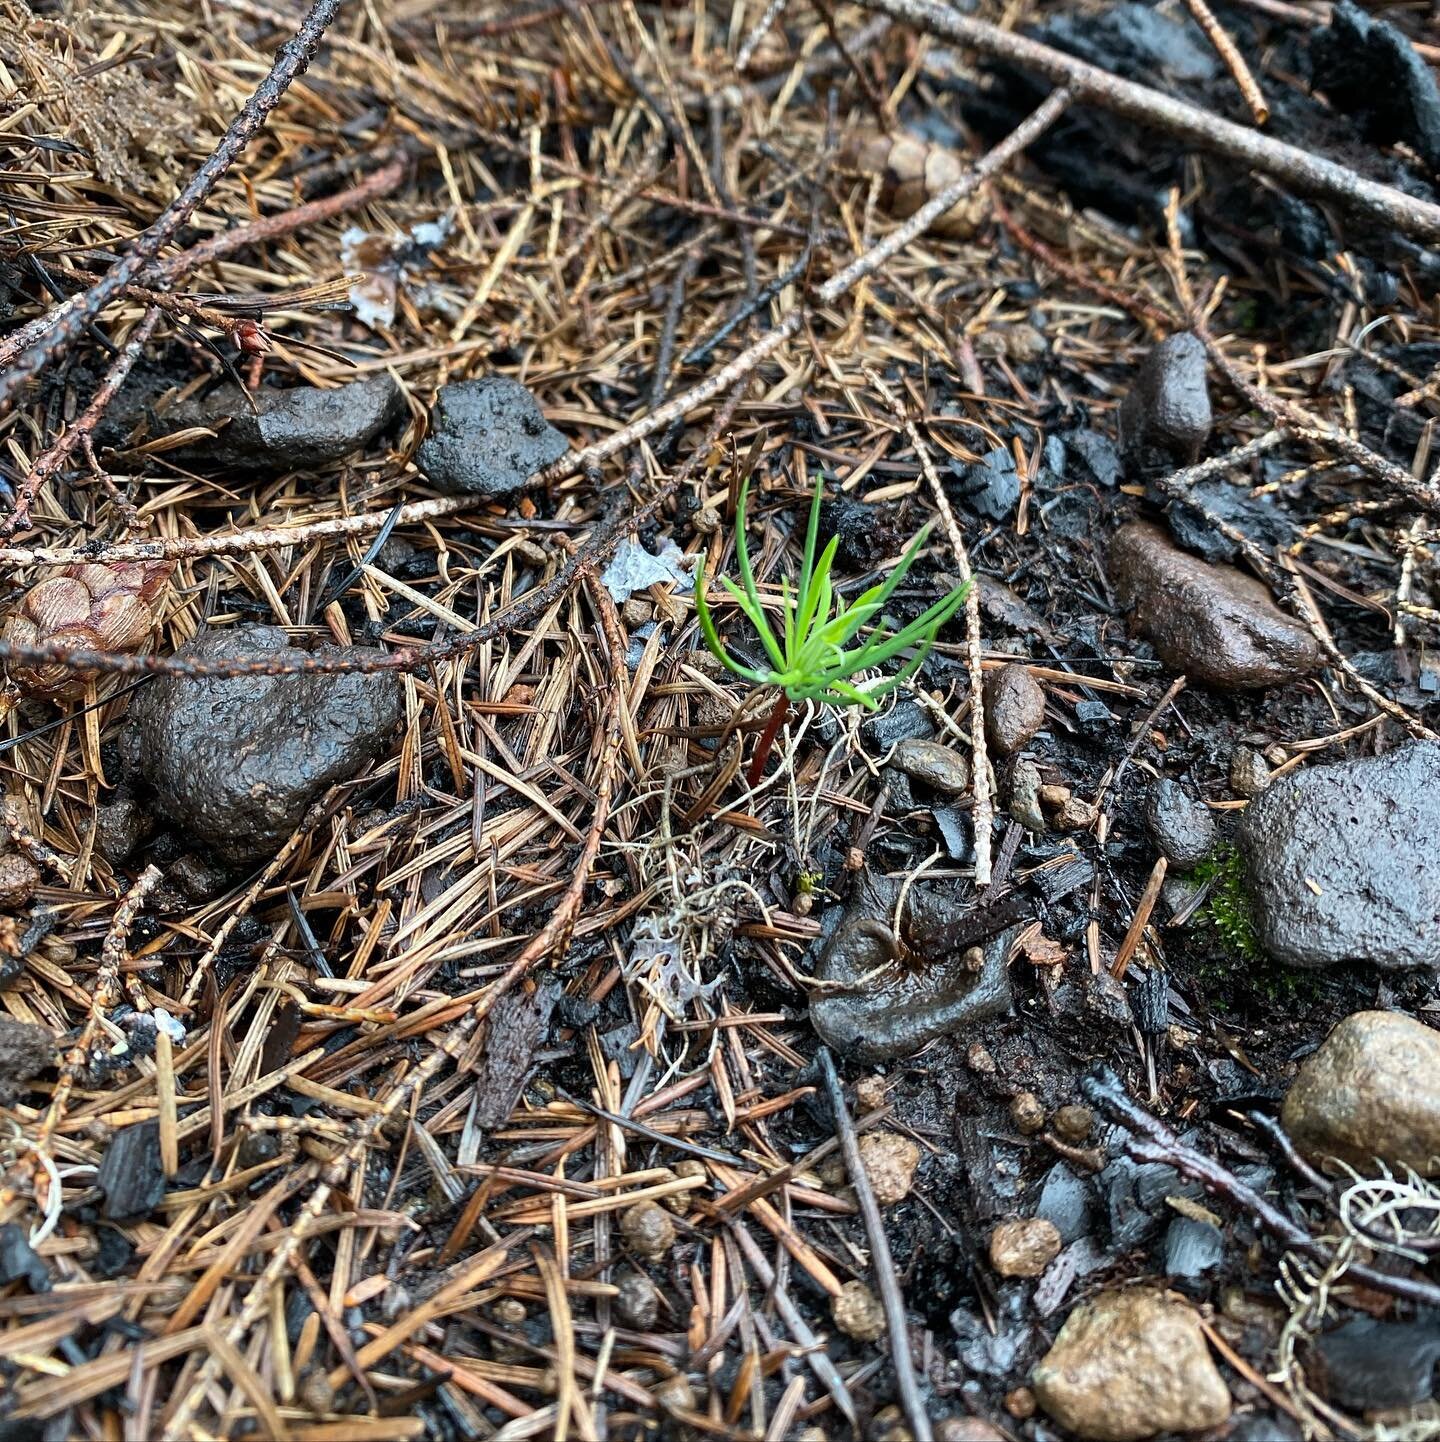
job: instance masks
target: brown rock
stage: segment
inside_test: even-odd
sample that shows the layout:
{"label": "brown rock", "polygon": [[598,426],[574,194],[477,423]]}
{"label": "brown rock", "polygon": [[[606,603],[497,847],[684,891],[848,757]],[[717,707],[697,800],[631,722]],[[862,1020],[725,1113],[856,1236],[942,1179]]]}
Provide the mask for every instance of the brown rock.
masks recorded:
{"label": "brown rock", "polygon": [[0,855],[0,909],[13,911],[25,905],[32,897],[41,880],[40,872],[29,859],[18,851],[7,851]]}
{"label": "brown rock", "polygon": [[1288,681],[1319,668],[1320,652],[1310,632],[1278,609],[1263,584],[1232,567],[1209,564],[1175,546],[1163,529],[1147,523],[1133,523],[1122,528],[1110,545],[1109,571],[1119,602],[1133,613],[1134,625],[1168,666],[1207,686],[1232,690],[1264,687]]}
{"label": "brown rock", "polygon": [[961,795],[969,789],[970,773],[968,761],[959,753],[940,743],[911,737],[898,743],[891,756],[891,764],[914,781],[944,794]]}
{"label": "brown rock", "polygon": [[943,1419],[935,1425],[935,1442],[1005,1442],[1004,1435],[989,1422],[977,1417]]}
{"label": "brown rock", "polygon": [[1307,1059],[1289,1089],[1282,1110],[1282,1123],[1299,1149],[1316,1160],[1335,1159],[1372,1172],[1377,1159],[1392,1167],[1409,1167],[1424,1175],[1440,1175],[1440,1033],[1399,1012],[1365,1011],[1349,1015],[1332,1030],[1318,1050]]}
{"label": "brown rock", "polygon": [[1155,1291],[1131,1289],[1105,1291],[1074,1308],[1050,1350],[1035,1369],[1032,1380],[1038,1404],[1062,1427],[1091,1442],[1134,1442],[1165,1431],[1189,1432],[1218,1426],[1230,1417],[1231,1396],[1208,1352],[1196,1313],[1188,1304]]}
{"label": "brown rock", "polygon": [[1001,754],[1008,755],[1026,746],[1044,723],[1044,693],[1025,665],[1009,664],[990,674],[985,683],[985,718],[987,741]]}
{"label": "brown rock", "polygon": [[1088,1137],[1093,1123],[1093,1114],[1089,1108],[1081,1105],[1071,1104],[1058,1109],[1054,1117],[1054,1130],[1064,1140],[1073,1144],[1083,1143]]}
{"label": "brown rock", "polygon": [[1053,1222],[1042,1218],[1012,1220],[1000,1223],[991,1234],[989,1249],[991,1264],[1003,1277],[1038,1277],[1061,1250],[1062,1240]]}
{"label": "brown rock", "polygon": [[1253,747],[1241,745],[1235,747],[1232,753],[1229,770],[1229,778],[1231,789],[1237,796],[1248,800],[1257,797],[1269,784],[1271,777],[1269,765],[1262,754]]}
{"label": "brown rock", "polygon": [[1011,1102],[1010,1111],[1011,1119],[1017,1130],[1026,1135],[1031,1135],[1041,1130],[1045,1123],[1045,1110],[1043,1105],[1033,1093],[1026,1091],[1018,1093]]}
{"label": "brown rock", "polygon": [[862,1136],[858,1143],[863,1165],[877,1202],[882,1206],[893,1205],[909,1194],[920,1157],[919,1147],[907,1137],[886,1131],[873,1131]]}
{"label": "brown rock", "polygon": [[633,1205],[622,1214],[620,1228],[625,1243],[636,1255],[653,1260],[667,1254],[674,1245],[675,1230],[669,1215],[653,1201],[648,1200]]}
{"label": "brown rock", "polygon": [[843,1284],[840,1294],[832,1300],[832,1315],[839,1330],[846,1335],[861,1341],[874,1342],[886,1331],[886,1321],[883,1307],[880,1301],[866,1284],[856,1279]]}

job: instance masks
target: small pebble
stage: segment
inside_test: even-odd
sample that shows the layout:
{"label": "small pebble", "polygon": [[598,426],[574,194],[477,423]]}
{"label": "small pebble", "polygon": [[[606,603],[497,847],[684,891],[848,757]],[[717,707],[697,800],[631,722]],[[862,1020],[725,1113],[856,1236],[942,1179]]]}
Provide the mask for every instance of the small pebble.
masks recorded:
{"label": "small pebble", "polygon": [[660,1297],[657,1288],[642,1272],[626,1271],[617,1282],[618,1292],[614,1300],[615,1313],[622,1325],[636,1331],[646,1332],[653,1328],[658,1317]]}
{"label": "small pebble", "polygon": [[300,1380],[298,1391],[298,1399],[302,1406],[315,1415],[323,1416],[331,1412],[335,1398],[335,1390],[324,1371],[317,1368],[306,1371]]}
{"label": "small pebble", "polygon": [[1002,755],[1008,755],[1026,746],[1044,723],[1045,703],[1043,691],[1025,665],[1009,664],[990,674],[984,686],[986,736],[991,746]]}
{"label": "small pebble", "polygon": [[989,1422],[977,1417],[943,1419],[935,1424],[934,1435],[937,1442],[1006,1442],[1005,1436]]}
{"label": "small pebble", "polygon": [[1030,1388],[1022,1386],[1009,1391],[1004,1400],[1005,1409],[1012,1417],[1023,1421],[1033,1416],[1037,1406],[1034,1393]]}
{"label": "small pebble", "polygon": [[660,1407],[667,1412],[679,1410],[694,1411],[696,1403],[695,1395],[690,1383],[684,1374],[677,1373],[657,1384],[652,1394]]}
{"label": "small pebble", "polygon": [[967,760],[957,752],[937,742],[910,737],[897,744],[891,756],[891,764],[915,782],[947,795],[963,795],[969,790],[970,770]]}
{"label": "small pebble", "polygon": [[884,1078],[877,1076],[865,1076],[856,1083],[855,1090],[856,1107],[859,1113],[864,1114],[880,1110],[887,1104],[888,1088]]}
{"label": "small pebble", "polygon": [[907,1137],[886,1131],[872,1131],[860,1137],[858,1144],[864,1168],[877,1202],[882,1207],[896,1204],[909,1194],[920,1158],[919,1147]]}
{"label": "small pebble", "polygon": [[1032,761],[1022,758],[1014,764],[1011,776],[1011,787],[1009,807],[1010,815],[1029,831],[1043,833],[1046,829],[1045,817],[1040,808],[1039,794],[1041,787],[1039,770]]}
{"label": "small pebble", "polygon": [[1156,785],[1151,795],[1147,816],[1149,831],[1158,849],[1171,865],[1182,870],[1189,870],[1199,865],[1214,851],[1219,839],[1218,829],[1208,809],[1173,779],[1163,778]]}
{"label": "small pebble", "polygon": [[1241,798],[1252,799],[1260,794],[1270,782],[1270,769],[1262,754],[1254,748],[1242,745],[1235,748],[1232,754],[1229,773],[1229,780],[1232,791]]}
{"label": "small pebble", "polygon": [[992,1265],[1003,1277],[1038,1277],[1061,1250],[1061,1236],[1052,1222],[1042,1218],[1031,1218],[1002,1222],[992,1232],[989,1245],[989,1254]]}
{"label": "small pebble", "polygon": [[898,1406],[892,1404],[877,1410],[872,1421],[871,1434],[874,1442],[914,1442],[914,1436]]}
{"label": "small pebble", "polygon": [[669,1215],[653,1201],[646,1200],[630,1207],[622,1214],[620,1228],[626,1246],[637,1255],[653,1261],[662,1257],[672,1249],[675,1239],[675,1229]]}
{"label": "small pebble", "polygon": [[46,1028],[35,1024],[19,1022],[0,1012],[0,1106],[8,1106],[26,1090],[24,1084],[39,1073],[56,1064],[58,1053],[57,1038]]}
{"label": "small pebble", "polygon": [[967,1050],[967,1064],[972,1071],[984,1075],[995,1075],[998,1069],[996,1062],[990,1052],[979,1041],[971,1044]]}
{"label": "small pebble", "polygon": [[1045,1108],[1033,1093],[1026,1091],[1018,1094],[1013,1100],[1010,1107],[1010,1117],[1017,1130],[1024,1135],[1032,1135],[1042,1129],[1045,1123]]}
{"label": "small pebble", "polygon": [[29,902],[41,881],[41,875],[29,858],[16,851],[8,851],[0,855],[0,909],[15,911]]}
{"label": "small pebble", "polygon": [[846,1335],[860,1341],[874,1342],[886,1331],[886,1321],[883,1306],[872,1290],[863,1281],[851,1280],[843,1284],[840,1295],[832,1299],[832,1315],[839,1330]]}
{"label": "small pebble", "polygon": [[1093,1124],[1093,1114],[1089,1108],[1081,1105],[1072,1104],[1060,1107],[1054,1114],[1052,1125],[1057,1135],[1069,1144],[1081,1144],[1088,1138]]}
{"label": "small pebble", "polygon": [[1088,830],[1096,822],[1098,814],[1096,807],[1088,801],[1072,795],[1063,801],[1056,810],[1053,817],[1056,827],[1063,831],[1079,831]]}
{"label": "small pebble", "polygon": [[[704,1163],[695,1158],[685,1158],[676,1163],[672,1169],[677,1178],[693,1178],[697,1186],[704,1186],[709,1179]],[[666,1207],[675,1214],[683,1216],[690,1210],[693,1190],[686,1190],[671,1194],[663,1199]]]}
{"label": "small pebble", "polygon": [[1120,448],[1132,475],[1142,477],[1193,464],[1199,457],[1212,428],[1212,413],[1208,391],[1204,345],[1193,333],[1180,332],[1155,345],[1142,360],[1132,387],[1123,399],[1119,412]]}

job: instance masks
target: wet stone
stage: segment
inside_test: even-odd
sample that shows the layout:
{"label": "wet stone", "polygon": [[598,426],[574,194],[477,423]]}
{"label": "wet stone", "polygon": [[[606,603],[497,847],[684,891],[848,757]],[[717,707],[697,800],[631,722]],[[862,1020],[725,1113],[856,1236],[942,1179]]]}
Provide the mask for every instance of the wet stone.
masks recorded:
{"label": "wet stone", "polygon": [[[311,803],[328,785],[348,779],[385,750],[402,717],[402,685],[394,671],[369,674],[306,674],[158,679],[139,691],[123,745],[131,768],[153,789],[156,810],[228,862],[244,862],[272,852],[287,840]],[[312,654],[288,646],[284,630],[266,625],[203,631],[178,654],[185,659],[245,662],[302,661]],[[378,652],[358,648],[326,655],[379,656]]]}
{"label": "wet stone", "polygon": [[990,674],[984,686],[986,735],[990,745],[1003,755],[1008,755],[1026,746],[1045,722],[1044,692],[1025,666],[1011,663]]}
{"label": "wet stone", "polygon": [[1086,1235],[1089,1230],[1091,1195],[1089,1184],[1062,1162],[1056,1164],[1046,1176],[1036,1208],[1036,1216],[1049,1221],[1056,1229],[1063,1244],[1068,1245]]}
{"label": "wet stone", "polygon": [[1364,1171],[1373,1171],[1377,1160],[1392,1168],[1410,1167],[1423,1175],[1440,1175],[1440,1033],[1401,1012],[1367,1011],[1352,1014],[1339,1023],[1301,1067],[1284,1100],[1280,1120],[1300,1151],[1317,1161],[1334,1159]]}
{"label": "wet stone", "polygon": [[[997,937],[983,948],[981,970],[972,971],[960,954],[931,960],[921,956],[875,975],[893,956],[886,917],[893,913],[896,887],[880,878],[865,877],[859,897],[821,948],[814,972],[827,987],[812,997],[809,1019],[822,1040],[847,1058],[868,1064],[911,1055],[940,1036],[956,1033],[977,1022],[1009,1011],[1010,989],[1006,959],[1013,932]],[[923,887],[910,891],[909,914],[915,927],[944,918],[944,910]]]}
{"label": "wet stone", "polygon": [[483,379],[451,383],[441,387],[430,420],[430,433],[417,451],[416,462],[429,483],[445,493],[500,497],[521,489],[534,474],[565,456],[571,447],[564,435],[546,421],[534,397],[523,385],[505,376],[490,376]]}
{"label": "wet stone", "polygon": [[1219,842],[1218,829],[1208,809],[1173,779],[1165,778],[1157,783],[1152,793],[1147,818],[1150,833],[1161,853],[1171,865],[1182,870],[1191,870],[1209,856]]}
{"label": "wet stone", "polygon": [[1328,1400],[1352,1413],[1407,1408],[1429,1401],[1434,1392],[1436,1363],[1440,1361],[1440,1324],[1433,1320],[1421,1322],[1385,1322],[1370,1318],[1353,1318],[1315,1340],[1314,1350],[1318,1363],[1314,1370]]}
{"label": "wet stone", "polygon": [[1150,642],[1163,662],[1197,682],[1226,691],[1276,685],[1307,674],[1320,666],[1320,652],[1310,632],[1277,608],[1264,585],[1232,567],[1211,565],[1177,548],[1161,528],[1142,522],[1125,525],[1111,541],[1109,570],[1120,605],[1133,612],[1134,628]]}
{"label": "wet stone", "polygon": [[1129,470],[1139,478],[1159,474],[1196,463],[1209,437],[1212,421],[1204,348],[1198,337],[1184,331],[1156,345],[1142,361],[1133,385],[1123,400],[1119,412],[1120,449]]}
{"label": "wet stone", "polygon": [[970,769],[966,758],[942,743],[915,738],[900,741],[891,757],[891,765],[915,782],[945,795],[964,795],[970,787]]}
{"label": "wet stone", "polygon": [[886,1332],[886,1321],[883,1307],[873,1291],[862,1281],[852,1280],[843,1284],[840,1294],[832,1300],[831,1309],[836,1326],[844,1334],[860,1341],[874,1342]]}
{"label": "wet stone", "polygon": [[344,458],[360,450],[401,417],[405,410],[403,392],[389,375],[383,374],[335,388],[303,386],[286,389],[259,387],[249,397],[233,384],[223,385],[197,399],[172,407],[165,417],[165,433],[198,425],[219,428],[215,438],[183,447],[177,454],[217,468],[240,468],[272,474],[309,469]]}
{"label": "wet stone", "polygon": [[1107,488],[1115,488],[1123,478],[1123,468],[1116,447],[1107,436],[1092,430],[1078,430],[1065,435],[1064,442],[1067,454],[1079,463],[1080,473],[1095,484]]}
{"label": "wet stone", "polygon": [[1012,770],[1009,809],[1010,815],[1030,831],[1040,833],[1047,829],[1044,815],[1040,808],[1039,795],[1041,787],[1040,773],[1034,763],[1023,758],[1016,762]]}
{"label": "wet stone", "polygon": [[1106,1291],[1074,1308],[1047,1355],[1035,1369],[1032,1383],[1038,1402],[1052,1419],[1078,1437],[1099,1442],[1135,1442],[1162,1432],[1191,1432],[1219,1426],[1230,1416],[1232,1398],[1207,1349],[1197,1314],[1186,1304],[1152,1291],[1127,1289]]}
{"label": "wet stone", "polygon": [[1300,967],[1322,967],[1344,961],[1364,961],[1386,969],[1440,964],[1440,869],[1433,860],[1440,849],[1440,744],[1416,741],[1382,756],[1308,768],[1277,779],[1245,811],[1237,835],[1261,944],[1272,957]]}
{"label": "wet stone", "polygon": [[159,1122],[146,1121],[117,1130],[109,1145],[96,1175],[96,1183],[106,1195],[101,1214],[108,1220],[117,1221],[145,1218],[165,1196],[165,1183],[160,1154]]}
{"label": "wet stone", "polygon": [[149,818],[134,796],[122,787],[111,800],[98,805],[96,811],[96,846],[102,856],[115,865],[123,864],[133,853],[149,829]]}
{"label": "wet stone", "polygon": [[1271,773],[1269,765],[1262,754],[1252,747],[1242,745],[1236,747],[1232,753],[1229,770],[1230,789],[1239,797],[1246,799],[1254,799],[1269,785]]}
{"label": "wet stone", "polygon": [[920,1159],[919,1147],[909,1137],[877,1129],[860,1136],[858,1146],[863,1167],[876,1201],[882,1207],[896,1204],[909,1194]]}
{"label": "wet stone", "polygon": [[9,1105],[23,1093],[25,1082],[55,1064],[57,1055],[56,1039],[46,1027],[17,1021],[5,1015],[0,1015],[0,1105]]}
{"label": "wet stone", "polygon": [[14,911],[29,902],[42,879],[38,870],[30,859],[17,850],[2,850],[0,854],[0,909]]}

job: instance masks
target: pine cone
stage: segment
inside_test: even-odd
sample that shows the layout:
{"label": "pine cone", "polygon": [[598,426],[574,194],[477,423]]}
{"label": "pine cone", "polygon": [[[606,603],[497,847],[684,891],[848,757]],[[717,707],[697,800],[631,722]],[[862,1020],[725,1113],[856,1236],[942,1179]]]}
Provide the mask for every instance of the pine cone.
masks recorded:
{"label": "pine cone", "polygon": [[[173,570],[173,560],[152,560],[107,564],[78,562],[35,584],[4,626],[4,640],[18,646],[36,646],[57,642],[76,649],[125,653],[138,649],[159,620],[157,603]],[[32,696],[60,698],[82,692],[88,675],[63,662],[29,663],[20,661],[9,664],[9,675],[20,688]]]}

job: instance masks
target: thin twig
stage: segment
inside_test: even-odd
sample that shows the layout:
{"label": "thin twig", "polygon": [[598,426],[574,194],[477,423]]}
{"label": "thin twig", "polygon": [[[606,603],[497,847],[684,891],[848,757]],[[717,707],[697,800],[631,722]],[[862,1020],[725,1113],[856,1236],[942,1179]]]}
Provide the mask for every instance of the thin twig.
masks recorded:
{"label": "thin twig", "polygon": [[1261,90],[1234,40],[1211,11],[1205,0],[1186,0],[1186,4],[1195,20],[1230,72],[1257,125],[1262,126],[1268,122],[1270,110]]}
{"label": "thin twig", "polygon": [[884,1223],[860,1153],[858,1139],[845,1102],[844,1093],[828,1047],[821,1047],[817,1054],[848,1173],[865,1226],[870,1245],[872,1266],[885,1312],[890,1339],[892,1363],[902,1407],[916,1442],[933,1442],[933,1431],[920,1391],[911,1350],[908,1319]]}

